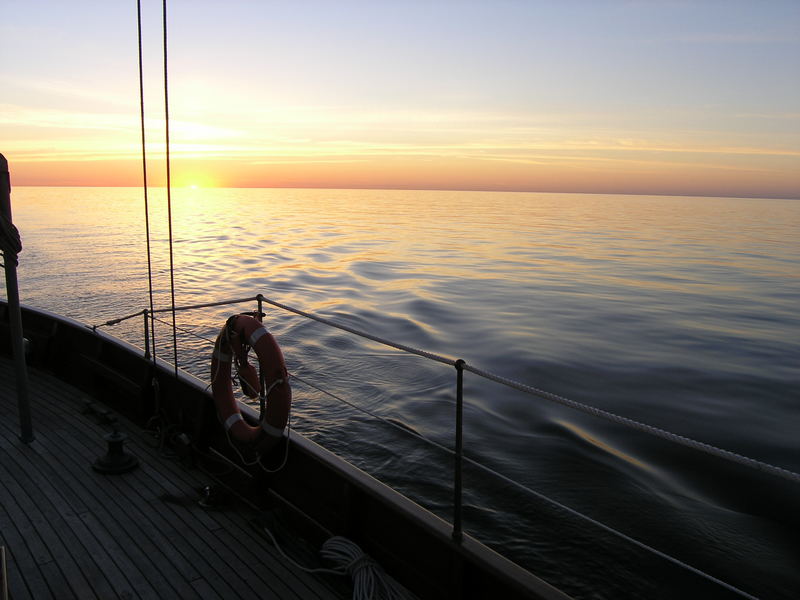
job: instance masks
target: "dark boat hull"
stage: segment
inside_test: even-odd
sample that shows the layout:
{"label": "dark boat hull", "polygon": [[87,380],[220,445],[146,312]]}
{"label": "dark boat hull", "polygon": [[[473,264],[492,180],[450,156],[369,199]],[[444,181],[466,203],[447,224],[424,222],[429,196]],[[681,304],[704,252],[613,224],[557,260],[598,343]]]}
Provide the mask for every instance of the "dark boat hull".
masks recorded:
{"label": "dark boat hull", "polygon": [[[95,331],[78,322],[39,309],[23,308],[23,327],[29,343],[28,363],[52,373],[144,428],[153,417],[169,423],[184,445],[188,465],[196,451],[213,454],[231,465],[230,474],[219,482],[256,506],[270,506],[313,544],[319,545],[330,535],[342,535],[354,541],[398,580],[421,598],[567,598],[562,593],[467,535],[458,543],[451,539],[451,526],[422,507],[296,432],[291,433],[287,465],[276,474],[267,473],[257,465],[244,463],[222,431],[206,384],[198,379],[163,362],[145,359],[143,350],[100,331]],[[0,303],[0,351],[7,355],[11,352],[6,303]],[[284,447],[280,445],[267,460],[281,461]],[[257,415],[244,405],[241,412],[255,422]]]}

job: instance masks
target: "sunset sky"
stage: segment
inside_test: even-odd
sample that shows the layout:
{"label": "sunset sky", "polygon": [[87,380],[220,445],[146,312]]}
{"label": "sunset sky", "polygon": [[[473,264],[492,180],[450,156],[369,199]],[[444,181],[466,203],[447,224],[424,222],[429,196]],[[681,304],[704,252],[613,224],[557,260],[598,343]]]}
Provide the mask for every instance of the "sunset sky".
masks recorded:
{"label": "sunset sky", "polygon": [[[446,1],[169,1],[170,48],[170,120],[173,184],[184,186],[463,189],[778,197],[800,198],[800,2],[792,1]],[[9,159],[14,185],[142,185],[135,0],[4,0],[0,28],[0,151]],[[151,185],[163,184],[163,91],[161,53],[161,1],[143,0],[147,129]]]}

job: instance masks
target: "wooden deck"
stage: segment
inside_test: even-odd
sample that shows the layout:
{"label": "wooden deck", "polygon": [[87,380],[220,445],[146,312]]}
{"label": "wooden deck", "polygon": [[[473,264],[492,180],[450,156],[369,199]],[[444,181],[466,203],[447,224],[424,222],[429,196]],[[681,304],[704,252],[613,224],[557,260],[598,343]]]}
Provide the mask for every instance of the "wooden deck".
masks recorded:
{"label": "wooden deck", "polygon": [[200,470],[185,468],[176,460],[161,456],[154,440],[119,417],[120,429],[130,434],[125,448],[140,459],[140,467],[123,475],[101,475],[91,468],[93,461],[105,453],[106,443],[102,436],[111,429],[84,411],[89,400],[83,393],[49,375],[31,369],[29,387],[36,440],[28,446],[20,442],[13,364],[0,356],[0,545],[5,546],[10,597],[15,599],[122,598],[324,599],[341,597],[339,584],[307,574],[287,564],[252,522],[263,516],[244,506],[223,510],[208,511],[197,504],[198,491],[211,482]]}

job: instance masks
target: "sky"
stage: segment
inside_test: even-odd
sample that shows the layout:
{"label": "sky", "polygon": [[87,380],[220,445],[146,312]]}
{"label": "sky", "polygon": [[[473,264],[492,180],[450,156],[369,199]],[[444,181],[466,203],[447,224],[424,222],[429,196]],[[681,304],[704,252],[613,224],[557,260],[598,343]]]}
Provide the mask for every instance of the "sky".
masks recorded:
{"label": "sky", "polygon": [[[173,186],[452,189],[800,198],[800,1],[722,1],[503,0],[241,1],[170,0],[168,4],[170,149]],[[0,150],[9,160],[13,185],[142,186],[142,174],[136,0],[4,0],[0,28]],[[160,0],[142,0],[148,184],[164,184],[164,94]]]}

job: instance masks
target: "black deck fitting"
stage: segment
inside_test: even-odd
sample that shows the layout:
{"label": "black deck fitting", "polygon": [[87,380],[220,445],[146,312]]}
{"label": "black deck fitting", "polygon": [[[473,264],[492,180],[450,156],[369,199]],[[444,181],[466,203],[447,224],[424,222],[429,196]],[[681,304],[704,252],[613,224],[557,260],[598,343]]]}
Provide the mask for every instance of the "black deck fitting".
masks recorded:
{"label": "black deck fitting", "polygon": [[201,497],[198,502],[200,506],[206,509],[216,510],[223,508],[229,504],[229,498],[227,493],[217,486],[211,485],[206,485],[201,491]]}
{"label": "black deck fitting", "polygon": [[108,446],[107,453],[95,461],[92,466],[94,470],[104,474],[118,474],[127,472],[137,467],[139,463],[138,459],[124,450],[123,445],[128,435],[116,430],[105,435],[104,438],[107,442]]}

